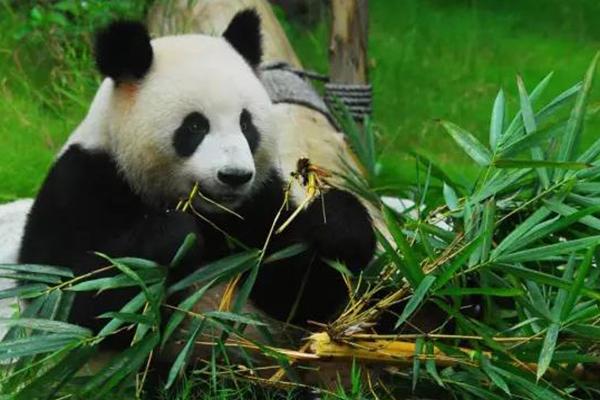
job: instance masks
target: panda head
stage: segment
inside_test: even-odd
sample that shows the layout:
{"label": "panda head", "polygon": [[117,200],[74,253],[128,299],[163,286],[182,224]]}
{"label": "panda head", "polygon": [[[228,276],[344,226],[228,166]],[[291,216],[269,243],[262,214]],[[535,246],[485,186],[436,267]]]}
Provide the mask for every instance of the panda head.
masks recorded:
{"label": "panda head", "polygon": [[[107,145],[121,172],[136,191],[148,201],[173,204],[176,200],[186,196],[196,182],[204,195],[226,207],[237,208],[265,181],[272,163],[275,140],[272,104],[256,73],[262,55],[259,17],[254,10],[246,10],[237,14],[221,37],[193,34],[163,37],[151,40],[145,26],[135,22],[115,22],[99,33],[96,40],[96,61],[99,71],[110,80],[111,86],[107,108]],[[199,202],[197,206],[207,211],[220,210],[206,202]]]}

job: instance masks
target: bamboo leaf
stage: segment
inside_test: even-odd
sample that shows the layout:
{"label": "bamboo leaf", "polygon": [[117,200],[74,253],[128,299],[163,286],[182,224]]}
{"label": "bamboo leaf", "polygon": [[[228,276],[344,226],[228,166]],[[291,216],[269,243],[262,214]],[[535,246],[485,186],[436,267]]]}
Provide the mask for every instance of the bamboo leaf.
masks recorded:
{"label": "bamboo leaf", "polygon": [[496,202],[493,197],[486,202],[483,215],[483,219],[481,227],[482,244],[481,247],[481,254],[480,259],[482,263],[488,260],[492,245],[493,240],[493,236],[495,228],[496,206]]}
{"label": "bamboo leaf", "polygon": [[565,217],[559,220],[560,226],[556,230],[561,229],[575,222],[579,222],[588,226],[596,230],[600,230],[600,220],[592,215],[600,211],[600,204],[597,203],[596,205],[580,210],[562,203],[554,201],[544,201],[547,208]]}
{"label": "bamboo leaf", "polygon": [[15,272],[9,272],[7,273],[0,273],[0,278],[7,279],[25,282],[23,281],[39,283],[56,284],[61,283],[61,278],[57,276],[53,275],[39,274],[35,274]]}
{"label": "bamboo leaf", "polygon": [[600,244],[600,235],[585,238],[572,240],[524,250],[504,255],[499,256],[497,262],[510,263],[544,260],[553,256],[561,255],[574,252],[583,249]]}
{"label": "bamboo leaf", "polygon": [[310,247],[305,243],[297,243],[287,247],[276,252],[271,254],[263,260],[263,264],[267,264],[279,261],[286,259],[291,258],[306,251]]}
{"label": "bamboo leaf", "polygon": [[451,211],[454,210],[458,209],[459,205],[458,198],[456,193],[453,188],[444,182],[443,187],[443,193],[446,204]]}
{"label": "bamboo leaf", "polygon": [[538,381],[544,374],[548,368],[552,360],[558,336],[560,329],[560,324],[556,322],[552,322],[549,326],[545,336],[544,342],[543,342],[538,361],[536,376]]}
{"label": "bamboo leaf", "polygon": [[407,318],[411,316],[416,309],[420,306],[428,292],[430,288],[436,280],[436,277],[432,275],[426,275],[415,290],[412,296],[406,305],[403,311],[397,321],[395,325],[394,329],[396,329],[405,322]]}
{"label": "bamboo leaf", "polygon": [[575,177],[578,179],[597,179],[600,175],[600,166],[597,166],[597,165],[590,168],[584,170],[580,170],[575,172]]}
{"label": "bamboo leaf", "polygon": [[184,312],[191,310],[196,305],[209,289],[213,286],[217,279],[214,279],[184,300],[178,304],[178,308],[171,316],[163,331],[163,336],[161,342],[161,347],[163,347],[176,329],[186,317],[186,313]]}
{"label": "bamboo leaf", "polygon": [[[393,212],[384,206],[383,210],[385,222],[398,248],[402,253],[404,260],[399,262],[398,267],[401,268],[407,279],[411,284],[412,287],[416,287],[420,283],[424,276],[421,268],[411,247],[405,237],[405,236],[397,222]],[[389,245],[387,251],[389,253],[397,254]],[[405,269],[401,267],[405,265]]]}
{"label": "bamboo leaf", "polygon": [[[540,123],[548,119],[554,115],[554,113],[568,102],[575,96],[578,94],[582,87],[582,82],[579,82],[574,85],[568,89],[564,91],[557,96],[549,103],[545,106],[536,114],[536,118]],[[533,102],[533,91],[530,97]]]}
{"label": "bamboo leaf", "polygon": [[231,311],[236,312],[242,310],[248,299],[256,281],[260,267],[260,263],[257,261],[246,276],[246,278],[243,283],[237,294]]}
{"label": "bamboo leaf", "polygon": [[490,138],[489,140],[491,149],[495,150],[503,131],[503,127],[505,114],[505,98],[504,93],[501,88],[496,97],[494,102],[491,120],[490,125]]}
{"label": "bamboo leaf", "polygon": [[473,253],[480,245],[483,237],[479,236],[466,245],[455,258],[450,264],[450,265],[442,270],[435,283],[435,290],[436,290],[442,287],[449,281],[452,279],[457,271],[466,264],[467,261]]}
{"label": "bamboo leaf", "polygon": [[[93,279],[84,281],[67,288],[67,290],[76,292],[87,291],[102,291],[135,286],[139,286],[139,282],[125,274],[120,274],[110,277]],[[162,267],[157,269],[145,269],[139,270],[137,274],[140,280],[147,284],[155,283],[165,278],[166,274],[166,270]]]}
{"label": "bamboo leaf", "polygon": [[532,106],[530,101],[529,96],[525,88],[524,83],[521,77],[517,75],[517,84],[519,92],[521,116],[523,120],[523,124],[525,128],[526,133],[529,134],[533,133],[537,130],[537,126]]}
{"label": "bamboo leaf", "polygon": [[168,389],[172,386],[180,372],[184,369],[188,362],[189,358],[192,353],[195,343],[196,338],[202,330],[204,325],[204,321],[195,321],[194,327],[189,336],[185,345],[178,355],[169,372],[167,382],[164,388]]}
{"label": "bamboo leaf", "polygon": [[[525,279],[529,279],[539,283],[548,285],[559,288],[568,289],[572,288],[572,282],[563,279],[555,276],[527,268],[523,268],[522,266],[507,264],[493,264],[492,267],[521,277]],[[600,292],[584,286],[581,290],[581,294],[592,299],[600,300]]]}
{"label": "bamboo leaf", "polygon": [[460,147],[477,163],[482,166],[486,166],[491,163],[492,157],[488,149],[485,148],[471,133],[448,121],[441,121],[442,125]]}
{"label": "bamboo leaf", "polygon": [[[145,294],[140,292],[128,302],[121,308],[120,312],[125,313],[134,313],[140,310],[146,302]],[[113,319],[103,327],[101,331],[98,334],[99,337],[106,336],[111,334],[124,324],[124,321],[117,319]],[[156,284],[152,286],[151,285],[150,290],[154,292],[158,292],[161,288],[162,285]]]}
{"label": "bamboo leaf", "polygon": [[55,394],[59,390],[90,360],[93,355],[97,354],[98,348],[95,346],[82,345],[72,349],[66,347],[67,355],[58,363],[34,380],[28,383],[18,394],[14,400],[47,399],[55,398]]}
{"label": "bamboo leaf", "polygon": [[5,270],[21,272],[37,274],[55,275],[70,278],[74,276],[71,270],[67,268],[52,266],[32,264],[0,264],[0,270]]}
{"label": "bamboo leaf", "polygon": [[513,370],[509,371],[508,367],[501,369],[492,365],[491,368],[510,382],[514,388],[519,388],[526,393],[529,398],[533,399],[556,400],[564,400],[563,397],[558,395],[554,392],[540,384],[529,380],[527,374],[524,374],[522,370]]}
{"label": "bamboo leaf", "polygon": [[512,397],[512,395],[508,386],[508,385],[501,375],[497,374],[493,368],[491,368],[491,364],[488,358],[482,355],[481,360],[482,369],[485,373],[495,385],[499,388],[510,397]]}
{"label": "bamboo leaf", "polygon": [[159,341],[159,336],[157,332],[153,332],[146,336],[140,341],[135,344],[115,357],[81,388],[80,397],[85,398],[106,398],[107,393],[118,385],[124,379],[139,369],[142,364]]}
{"label": "bamboo leaf", "polygon": [[126,323],[138,324],[149,325],[153,325],[154,321],[153,319],[146,315],[132,313],[116,312],[108,312],[100,315],[96,318],[114,318],[122,321]]}
{"label": "bamboo leaf", "polygon": [[348,269],[344,263],[337,261],[324,259],[323,261],[329,266],[340,273],[340,274],[344,275],[348,277],[353,277],[353,273]]}
{"label": "bamboo leaf", "polygon": [[196,235],[190,232],[185,238],[182,244],[177,251],[175,255],[169,265],[169,268],[175,268],[179,266],[192,247],[196,244],[197,240]]}
{"label": "bamboo leaf", "polygon": [[568,295],[562,307],[560,314],[560,321],[565,321],[571,314],[578,298],[581,294],[581,292],[584,287],[585,280],[588,276],[592,263],[596,248],[595,246],[589,249],[584,260],[577,270],[577,274],[572,287],[568,292]]}
{"label": "bamboo leaf", "polygon": [[[20,319],[35,318],[38,316],[39,312],[48,298],[48,296],[41,296],[32,300],[26,308],[20,313],[19,317]],[[5,335],[0,342],[8,341],[24,335],[24,328],[16,326],[8,329]]]}
{"label": "bamboo leaf", "polygon": [[225,321],[230,321],[245,324],[247,325],[266,326],[264,322],[238,314],[229,312],[221,311],[213,311],[203,314],[208,318],[210,318]]}
{"label": "bamboo leaf", "polygon": [[87,337],[91,336],[91,332],[89,329],[65,322],[44,319],[26,318],[0,318],[0,325],[8,328],[13,327],[19,327],[38,330],[60,334],[67,334],[79,337]]}
{"label": "bamboo leaf", "polygon": [[83,339],[81,335],[69,333],[49,333],[51,334],[30,336],[7,341],[0,342],[0,360],[7,360],[30,356],[38,354],[51,352],[59,350],[70,344],[79,343]]}
{"label": "bamboo leaf", "polygon": [[33,283],[31,284],[25,284],[17,286],[2,290],[0,290],[0,299],[14,298],[18,297],[23,298],[33,297],[39,295],[44,291],[48,289],[48,285],[40,283]]}
{"label": "bamboo leaf", "polygon": [[156,269],[163,268],[161,265],[153,261],[140,258],[132,257],[122,257],[118,258],[115,258],[115,260],[121,263],[125,264],[134,269]]}
{"label": "bamboo leaf", "polygon": [[510,168],[540,168],[549,167],[561,169],[565,169],[580,170],[590,168],[591,166],[590,164],[575,162],[568,162],[540,160],[531,160],[509,159],[499,159],[494,161],[494,166],[501,169]]}
{"label": "bamboo leaf", "polygon": [[189,275],[185,278],[177,282],[168,288],[167,293],[169,295],[186,288],[193,284],[210,281],[226,274],[241,273],[255,264],[248,261],[259,259],[259,250],[250,250],[220,259],[204,266],[200,269]]}
{"label": "bamboo leaf", "polygon": [[147,300],[152,300],[153,298],[151,293],[150,293],[146,284],[139,274],[125,264],[114,259],[104,254],[100,253],[95,253],[99,256],[107,260],[108,261],[124,274],[139,285],[146,296]]}
{"label": "bamboo leaf", "polygon": [[[553,202],[545,202],[546,206],[542,210],[558,212],[564,217],[549,220],[542,223],[538,221],[535,227],[528,223],[529,232],[523,232],[523,236],[511,243],[511,248],[513,253],[523,247],[549,236],[551,234],[566,228],[575,223],[580,222],[582,223],[589,222],[587,219],[590,215],[600,211],[600,205],[578,210],[569,207],[565,209],[557,203]],[[542,211],[537,215],[547,215],[546,211]],[[536,222],[533,219],[531,222]]]}
{"label": "bamboo leaf", "polygon": [[564,132],[564,125],[553,126],[553,127],[537,131],[531,134],[523,136],[507,144],[500,149],[498,153],[498,157],[505,158],[516,155],[525,150],[529,150],[536,146],[538,146],[544,142],[559,135]]}
{"label": "bamboo leaf", "polygon": [[420,365],[422,349],[425,342],[422,337],[418,337],[415,342],[415,351],[413,360],[412,385],[412,392],[414,393],[418,381],[420,369]]}
{"label": "bamboo leaf", "polygon": [[598,139],[579,157],[577,158],[577,162],[588,163],[595,161],[600,153],[600,139]]}
{"label": "bamboo leaf", "polygon": [[[581,133],[589,95],[592,85],[600,52],[594,58],[590,66],[587,71],[584,79],[582,88],[577,97],[567,125],[565,134],[559,148],[558,161],[564,161],[573,160],[574,152],[579,140]],[[559,181],[564,176],[564,172],[558,171],[554,181]]]}
{"label": "bamboo leaf", "polygon": [[434,352],[435,350],[435,346],[433,342],[426,342],[426,350],[427,358],[425,362],[426,370],[431,377],[439,386],[444,387],[445,386],[439,375],[437,371],[435,360],[435,356]]}
{"label": "bamboo leaf", "polygon": [[513,297],[522,296],[524,293],[522,289],[516,287],[510,288],[482,287],[472,288],[458,287],[453,288],[448,288],[440,289],[436,291],[436,295],[445,296],[454,296],[458,297],[478,295],[500,297]]}
{"label": "bamboo leaf", "polygon": [[[507,142],[518,132],[522,129],[522,124],[523,120],[521,115],[521,111],[519,110],[511,122],[509,126],[503,136],[503,142]],[[553,75],[553,71],[543,78],[533,90],[529,96],[529,100],[533,105],[544,91],[548,85]]]}
{"label": "bamboo leaf", "polygon": [[471,196],[471,203],[480,202],[490,197],[494,196],[498,197],[502,192],[513,186],[518,185],[523,178],[530,174],[531,169],[524,169],[520,168],[520,169],[506,173],[503,171],[497,171],[499,175],[496,175],[485,185],[480,189],[480,191]]}
{"label": "bamboo leaf", "polygon": [[567,330],[579,336],[592,339],[600,342],[600,326],[593,325],[587,324],[578,324],[569,326]]}

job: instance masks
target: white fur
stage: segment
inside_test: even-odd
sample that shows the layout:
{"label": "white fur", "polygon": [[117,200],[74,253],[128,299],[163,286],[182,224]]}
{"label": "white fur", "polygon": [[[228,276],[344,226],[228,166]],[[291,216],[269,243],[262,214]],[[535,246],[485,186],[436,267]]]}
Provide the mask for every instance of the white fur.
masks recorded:
{"label": "white fur", "polygon": [[17,263],[18,255],[26,221],[27,215],[33,202],[33,199],[23,199],[6,204],[0,205],[0,263]]}
{"label": "white fur", "polygon": [[105,79],[100,86],[92,102],[88,112],[85,118],[70,136],[62,148],[58,156],[59,158],[72,144],[77,144],[87,150],[100,149],[107,149],[108,134],[108,121],[107,119],[111,95],[115,84],[109,79]]}
{"label": "white fur", "polygon": [[[169,201],[175,204],[177,199],[185,197],[195,182],[199,182],[209,197],[235,198],[227,207],[235,207],[264,183],[276,146],[276,134],[272,119],[273,107],[267,93],[254,72],[237,52],[222,38],[203,35],[181,35],[153,39],[154,58],[150,71],[139,83],[116,86],[109,78],[102,83],[85,119],[72,135],[66,146],[77,143],[88,149],[102,149],[114,155],[122,172],[134,189],[150,201]],[[186,115],[195,111],[201,112],[210,120],[210,130],[195,153],[187,159],[179,158],[173,146],[173,135]],[[250,183],[234,190],[217,180],[217,171],[224,167],[233,167],[255,173]],[[249,111],[260,134],[260,144],[253,156],[240,127],[239,120],[243,108]],[[198,207],[215,210],[204,202],[200,202]]]}
{"label": "white fur", "polygon": [[[0,206],[0,264],[13,264],[18,262],[18,255],[26,221],[27,215],[33,203],[33,199],[24,199],[1,205]],[[14,297],[0,300],[0,318],[10,317],[16,309],[17,301]],[[4,279],[0,279],[0,290],[8,289],[16,285],[15,280]],[[6,334],[6,328],[0,326],[0,339]]]}

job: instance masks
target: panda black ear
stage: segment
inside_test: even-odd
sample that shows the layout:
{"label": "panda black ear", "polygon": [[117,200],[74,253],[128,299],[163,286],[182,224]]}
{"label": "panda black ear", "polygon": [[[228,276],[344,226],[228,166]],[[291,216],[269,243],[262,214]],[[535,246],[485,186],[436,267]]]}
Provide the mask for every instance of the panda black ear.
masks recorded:
{"label": "panda black ear", "polygon": [[148,31],[142,23],[130,21],[116,21],[97,33],[95,43],[95,57],[98,70],[105,76],[112,78],[116,83],[133,80],[139,80],[147,73],[151,66],[153,58],[153,52]]}
{"label": "panda black ear", "polygon": [[260,64],[262,56],[262,43],[260,18],[255,9],[247,9],[236,14],[223,34],[223,36],[244,58],[254,69]]}

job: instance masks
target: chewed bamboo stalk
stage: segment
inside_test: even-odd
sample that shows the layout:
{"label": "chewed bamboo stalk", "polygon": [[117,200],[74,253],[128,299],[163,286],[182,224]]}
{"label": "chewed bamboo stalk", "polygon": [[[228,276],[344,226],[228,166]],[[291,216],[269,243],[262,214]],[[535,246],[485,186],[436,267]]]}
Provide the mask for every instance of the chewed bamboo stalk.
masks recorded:
{"label": "chewed bamboo stalk", "polygon": [[[315,199],[320,196],[323,201],[322,195],[330,185],[326,179],[332,175],[329,171],[325,169],[312,164],[308,158],[304,157],[298,159],[296,170],[291,173],[292,178],[285,192],[285,201],[286,207],[289,202],[291,187],[294,181],[299,182],[301,186],[305,188],[306,196],[303,201],[299,204],[289,218],[277,229],[275,233],[279,234],[283,232],[299,214],[303,210]],[[325,209],[323,205],[323,214],[324,222],[326,222]]]}
{"label": "chewed bamboo stalk", "polygon": [[[376,362],[386,364],[391,363],[412,364],[416,353],[416,346],[414,342],[409,342],[390,340],[375,340],[371,341],[363,340],[357,340],[341,342],[332,340],[326,332],[322,332],[311,335],[309,339],[311,342],[310,351],[321,358],[341,358],[354,359],[367,362]],[[459,364],[475,365],[477,363],[468,357],[460,358],[448,356],[439,349],[434,347],[432,354],[419,354],[418,357],[424,360],[433,358],[438,366],[451,366]],[[459,348],[459,350],[467,354],[474,354],[475,350],[464,348]],[[488,352],[483,354],[489,356]]]}

